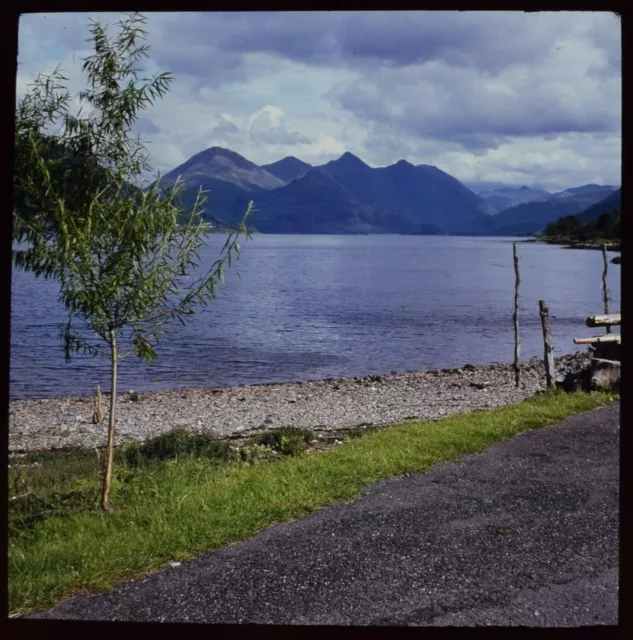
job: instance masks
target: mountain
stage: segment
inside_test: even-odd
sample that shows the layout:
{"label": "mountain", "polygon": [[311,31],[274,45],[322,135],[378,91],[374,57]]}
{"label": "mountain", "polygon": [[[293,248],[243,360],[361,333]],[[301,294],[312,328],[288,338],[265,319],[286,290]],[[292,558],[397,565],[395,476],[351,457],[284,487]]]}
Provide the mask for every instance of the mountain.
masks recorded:
{"label": "mountain", "polygon": [[186,186],[183,196],[183,205],[191,206],[195,200],[199,187],[210,192],[206,194],[207,202],[202,209],[217,218],[230,222],[240,220],[249,200],[256,200],[263,193],[284,186],[284,182],[277,177],[232,151],[218,147],[212,147],[197,154],[164,176],[162,181],[165,186],[171,186],[180,175]]}
{"label": "mountain", "polygon": [[274,163],[260,166],[262,169],[275,176],[286,184],[305,175],[309,171],[313,168],[310,164],[304,162],[292,156],[288,156]]}
{"label": "mountain", "polygon": [[491,214],[499,213],[504,210],[517,205],[530,202],[543,202],[550,199],[554,196],[547,191],[526,186],[522,186],[518,188],[512,187],[505,187],[486,190],[482,190],[478,194],[488,206]]}
{"label": "mountain", "polygon": [[612,192],[617,189],[617,187],[606,185],[602,186],[597,184],[589,184],[578,187],[570,188],[564,191],[555,193],[554,196],[559,198],[563,197],[580,196],[590,194],[599,191],[604,192],[605,194]]}
{"label": "mountain", "polygon": [[576,216],[581,223],[593,222],[599,218],[601,214],[621,210],[621,189],[618,189],[604,199],[581,212]]}
{"label": "mountain", "polygon": [[363,204],[356,199],[349,190],[320,168],[314,168],[306,174],[281,188],[262,195],[256,204],[256,212],[253,217],[253,223],[262,233],[317,233],[322,234],[381,233],[424,234],[442,233],[442,229],[429,225],[423,225],[413,222],[402,216],[388,211],[380,206]]}
{"label": "mountain", "polygon": [[454,178],[435,167],[426,165],[413,165],[403,160],[391,166],[380,168],[371,168],[359,158],[348,152],[336,160],[319,167],[348,190],[357,201],[370,206],[376,206],[388,212],[402,216],[417,224],[430,225],[447,231],[455,231],[465,222],[484,217],[482,204],[478,197]]}
{"label": "mountain", "polygon": [[163,180],[167,186],[181,176],[186,186],[182,204],[189,206],[194,202],[199,186],[208,191],[205,215],[229,223],[240,221],[248,201],[253,199],[257,213],[252,218],[252,224],[261,232],[326,233],[435,233],[458,232],[464,224],[474,223],[485,216],[482,200],[453,177],[433,166],[421,165],[415,166],[403,160],[389,167],[373,168],[351,153],[346,153],[338,159],[316,168],[293,157],[260,167],[232,151],[218,147],[213,147],[197,154],[165,176]]}
{"label": "mountain", "polygon": [[542,231],[546,225],[565,216],[578,214],[590,206],[599,202],[612,193],[615,187],[594,185],[587,185],[553,194],[552,198],[544,202],[528,202],[507,209],[478,223],[471,224],[463,229],[465,233],[476,235],[531,235]]}
{"label": "mountain", "polygon": [[462,181],[462,184],[475,193],[479,195],[481,193],[485,191],[490,191],[498,189],[509,188],[517,189],[522,186],[519,184],[511,184],[506,182],[494,181],[480,181]]}

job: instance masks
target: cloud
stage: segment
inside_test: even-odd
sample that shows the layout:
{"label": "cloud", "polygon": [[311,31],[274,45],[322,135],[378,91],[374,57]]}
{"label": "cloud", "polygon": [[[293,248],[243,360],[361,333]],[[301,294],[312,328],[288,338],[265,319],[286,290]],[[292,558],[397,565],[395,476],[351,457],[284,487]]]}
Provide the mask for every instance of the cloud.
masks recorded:
{"label": "cloud", "polygon": [[[463,180],[490,175],[559,184],[560,188],[591,181],[598,175],[611,184],[620,181],[621,113],[621,28],[617,15],[605,12],[306,12],[148,13],[147,28],[152,53],[147,72],[170,70],[175,74],[171,93],[144,114],[136,128],[149,141],[155,168],[166,171],[210,145],[226,146],[262,165],[292,154],[316,165],[349,150],[377,167],[405,158],[414,163],[434,164]],[[50,70],[62,60],[73,92],[83,86],[78,64],[87,52],[88,16],[114,22],[118,14],[31,14],[21,17],[18,94],[39,70]]]}
{"label": "cloud", "polygon": [[249,125],[248,129],[252,141],[257,144],[284,145],[290,145],[307,144],[311,141],[304,136],[297,132],[292,132],[287,129],[285,118],[285,112],[281,108],[270,105],[267,105],[249,118]]}
{"label": "cloud", "polygon": [[481,77],[476,70],[467,68],[451,68],[448,64],[433,62],[395,70],[387,69],[377,70],[371,77],[340,84],[331,90],[329,97],[336,106],[370,123],[378,132],[386,123],[407,135],[425,136],[461,144],[470,149],[493,148],[510,136],[542,136],[573,132],[618,132],[621,126],[620,117],[621,87],[617,78],[602,80],[585,76],[589,56],[575,49],[552,57],[557,64],[531,71],[522,66],[505,71],[492,78]]}

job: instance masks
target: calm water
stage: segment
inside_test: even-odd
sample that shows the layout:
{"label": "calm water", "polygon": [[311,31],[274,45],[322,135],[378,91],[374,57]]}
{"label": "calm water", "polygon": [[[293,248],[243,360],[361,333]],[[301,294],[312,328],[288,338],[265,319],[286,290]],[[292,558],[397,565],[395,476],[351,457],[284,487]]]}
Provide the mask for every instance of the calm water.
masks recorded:
{"label": "calm water", "polygon": [[[242,258],[236,265],[242,279],[229,275],[224,293],[182,327],[178,322],[168,328],[159,348],[159,358],[148,367],[132,357],[123,361],[120,368],[120,389],[140,391],[223,386],[453,367],[469,363],[510,362],[513,358],[512,314],[514,282],[511,239],[419,236],[291,236],[259,235],[243,246]],[[91,394],[98,383],[108,391],[108,361],[79,356],[66,363],[57,331],[65,316],[57,297],[57,284],[14,271],[12,286],[11,355],[11,396],[15,398]],[[538,299],[549,302],[556,355],[574,352],[573,337],[592,334],[584,325],[585,316],[602,312],[601,282],[602,257],[599,251],[567,250],[555,246],[519,244],[521,276],[521,329],[522,359],[543,354]],[[620,266],[610,265],[611,312],[620,311]],[[225,238],[213,235],[203,259],[214,260]]]}

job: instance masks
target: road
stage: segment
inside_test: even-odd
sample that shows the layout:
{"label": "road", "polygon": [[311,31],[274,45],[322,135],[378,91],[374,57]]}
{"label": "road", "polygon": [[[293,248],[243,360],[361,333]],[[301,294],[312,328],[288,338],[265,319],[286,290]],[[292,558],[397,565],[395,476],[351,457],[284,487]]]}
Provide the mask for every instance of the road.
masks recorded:
{"label": "road", "polygon": [[49,611],[31,617],[62,619],[326,625],[484,625],[573,626],[617,623],[619,488],[619,402],[595,411],[575,416],[555,426],[521,435],[479,454],[434,467],[429,473],[396,478],[371,485],[358,500],[336,505],[307,518],[269,528],[253,538],[166,569],[144,579],[120,584],[110,593],[76,596]]}

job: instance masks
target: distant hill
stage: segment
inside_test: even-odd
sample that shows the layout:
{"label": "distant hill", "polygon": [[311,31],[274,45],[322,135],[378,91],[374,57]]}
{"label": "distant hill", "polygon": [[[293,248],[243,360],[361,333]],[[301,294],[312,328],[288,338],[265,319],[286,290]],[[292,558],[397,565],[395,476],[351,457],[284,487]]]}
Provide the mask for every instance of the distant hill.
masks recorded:
{"label": "distant hill", "polygon": [[616,188],[611,186],[589,185],[566,190],[553,195],[551,199],[543,202],[530,202],[511,207],[494,216],[488,218],[480,223],[472,224],[464,228],[464,232],[475,235],[532,235],[540,232],[549,224],[565,216],[576,215],[612,194]]}
{"label": "distant hill", "polygon": [[548,224],[541,235],[541,240],[555,244],[566,243],[598,246],[606,241],[615,241],[618,245],[621,238],[620,188],[608,197],[576,215],[566,216]]}
{"label": "distant hill", "polygon": [[610,193],[617,189],[617,187],[609,185],[588,184],[578,187],[569,188],[561,192],[554,193],[554,196],[559,198],[564,197],[581,196],[601,191],[606,194]]}
{"label": "distant hill", "polygon": [[495,214],[503,211],[511,207],[530,202],[543,202],[552,198],[554,195],[547,191],[526,186],[517,188],[513,187],[505,187],[486,190],[482,190],[478,194],[489,207],[491,213]]}
{"label": "distant hill", "polygon": [[593,205],[576,215],[580,223],[588,223],[596,220],[604,213],[608,213],[621,210],[621,189],[618,189],[604,199]]}
{"label": "distant hill", "polygon": [[485,181],[481,180],[473,181],[467,181],[465,180],[461,183],[477,195],[485,191],[507,188],[517,189],[522,186],[519,184],[512,184],[496,181]]}
{"label": "distant hill", "polygon": [[288,156],[277,162],[265,165],[261,165],[261,168],[275,176],[287,184],[293,180],[301,177],[313,168],[310,164],[304,162],[292,156]]}

